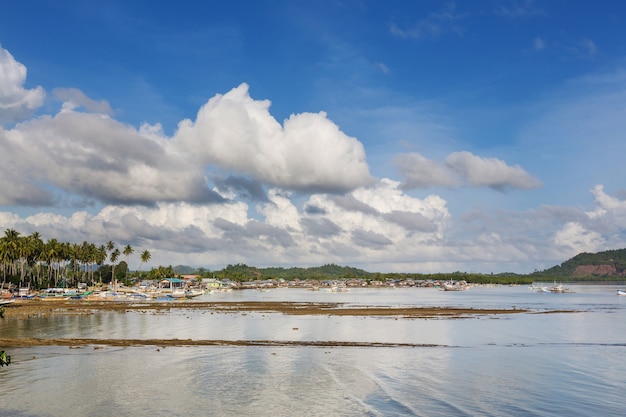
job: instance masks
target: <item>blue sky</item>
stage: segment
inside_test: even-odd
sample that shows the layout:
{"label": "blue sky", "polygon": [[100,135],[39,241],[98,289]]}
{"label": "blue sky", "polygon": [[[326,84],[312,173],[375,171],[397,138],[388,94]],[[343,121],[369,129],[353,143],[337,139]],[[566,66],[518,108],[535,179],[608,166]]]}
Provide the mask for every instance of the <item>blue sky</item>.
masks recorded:
{"label": "blue sky", "polygon": [[0,6],[0,227],[72,242],[113,242],[152,252],[152,266],[185,264],[216,269],[235,263],[263,266],[313,266],[332,262],[382,272],[530,272],[550,267],[579,253],[626,247],[626,33],[623,23],[626,7],[621,2],[539,1],[526,0],[455,2],[423,1],[257,1],[251,2],[45,1],[24,0]]}

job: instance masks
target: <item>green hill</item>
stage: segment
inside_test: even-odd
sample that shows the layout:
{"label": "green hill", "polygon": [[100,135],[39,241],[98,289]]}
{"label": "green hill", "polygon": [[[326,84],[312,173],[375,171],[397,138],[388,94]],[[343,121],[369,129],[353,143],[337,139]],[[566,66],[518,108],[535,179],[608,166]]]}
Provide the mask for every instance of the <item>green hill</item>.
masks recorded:
{"label": "green hill", "polygon": [[240,279],[250,280],[254,279],[283,278],[288,280],[297,279],[328,279],[351,278],[365,278],[373,275],[365,271],[355,268],[330,264],[318,267],[304,268],[295,267],[287,268],[276,267],[260,268],[252,267],[242,264],[229,265],[217,274]]}
{"label": "green hill", "polygon": [[559,265],[550,268],[543,271],[531,274],[536,277],[578,279],[622,279],[626,278],[626,249],[619,249],[617,250],[611,250],[595,253],[581,253]]}
{"label": "green hill", "polygon": [[185,275],[195,274],[197,271],[196,269],[186,265],[178,265],[173,268],[173,269],[176,274],[180,274]]}

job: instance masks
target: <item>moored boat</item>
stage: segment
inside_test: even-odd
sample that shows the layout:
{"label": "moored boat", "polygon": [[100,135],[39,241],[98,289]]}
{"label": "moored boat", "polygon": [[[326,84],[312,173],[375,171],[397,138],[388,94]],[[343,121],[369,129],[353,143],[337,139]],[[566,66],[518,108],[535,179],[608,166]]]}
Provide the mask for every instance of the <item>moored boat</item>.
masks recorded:
{"label": "moored boat", "polygon": [[167,294],[167,296],[171,298],[186,298],[187,296],[186,290],[183,288],[174,288],[170,291],[172,292]]}
{"label": "moored boat", "polygon": [[93,294],[95,292],[92,290],[90,290],[83,293],[78,294],[70,296],[69,298],[72,299],[83,299]]}
{"label": "moored boat", "polygon": [[342,286],[333,286],[329,288],[328,287],[327,291],[332,292],[348,292],[350,291],[349,288]]}
{"label": "moored boat", "polygon": [[70,297],[78,295],[77,291],[64,288],[48,288],[39,294],[38,297],[44,299],[66,299]]}
{"label": "moored boat", "polygon": [[195,288],[189,288],[185,291],[186,297],[191,298],[203,295],[206,292],[202,290]]}
{"label": "moored boat", "polygon": [[551,293],[572,293],[573,291],[567,288],[565,288],[562,284],[558,284],[554,283],[556,284],[548,289],[548,291]]}
{"label": "moored boat", "polygon": [[441,288],[445,291],[464,291],[468,289],[469,287],[466,281],[458,281],[457,282],[453,282],[443,283]]}

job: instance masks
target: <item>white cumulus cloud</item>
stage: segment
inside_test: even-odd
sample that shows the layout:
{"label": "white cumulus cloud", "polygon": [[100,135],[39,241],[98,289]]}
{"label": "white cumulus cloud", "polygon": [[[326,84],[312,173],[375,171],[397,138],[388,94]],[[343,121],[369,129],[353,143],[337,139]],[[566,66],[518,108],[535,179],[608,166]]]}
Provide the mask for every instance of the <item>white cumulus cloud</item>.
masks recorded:
{"label": "white cumulus cloud", "polygon": [[[363,146],[359,141],[346,135],[322,113],[292,115],[282,127],[268,112],[269,102],[251,100],[246,86],[242,85],[226,94],[213,97],[200,111],[195,124],[187,120],[182,122],[174,138],[165,137],[160,125],[144,125],[137,129],[106,115],[112,111],[106,102],[92,100],[77,89],[56,90],[56,94],[66,100],[58,115],[35,117],[8,130],[0,130],[0,143],[5,151],[0,156],[0,180],[8,184],[0,198],[0,204],[53,205],[60,197],[53,192],[60,191],[74,204],[78,202],[148,205],[166,201],[217,202],[229,197],[211,190],[206,171],[220,167],[226,176],[233,172],[249,176],[248,184],[265,184],[287,190],[322,192],[345,192],[372,183]],[[95,113],[75,111],[78,106]],[[215,177],[216,186],[225,181]]]}
{"label": "white cumulus cloud", "polygon": [[3,196],[4,204],[42,204],[49,188],[63,191],[75,197],[86,198],[106,202],[133,204],[152,204],[157,201],[207,201],[222,199],[208,189],[201,167],[193,166],[170,148],[166,140],[148,129],[140,131],[99,114],[79,113],[66,109],[53,117],[43,116],[20,124],[10,131],[0,131],[0,141],[9,152],[0,155],[0,165],[11,169],[0,169],[3,182],[18,178],[17,184],[21,189]]}
{"label": "white cumulus cloud", "polygon": [[345,192],[372,182],[363,146],[359,141],[346,135],[323,113],[306,113],[293,115],[281,126],[269,112],[270,102],[266,100],[254,100],[250,97],[247,84],[243,84],[223,95],[218,95],[209,100],[200,110],[195,121],[187,120],[182,121],[173,139],[176,144],[205,164],[214,164],[224,169],[250,175],[269,184],[288,189],[312,191]]}
{"label": "white cumulus cloud", "polygon": [[564,225],[560,230],[555,233],[554,242],[557,246],[567,247],[571,256],[583,252],[595,252],[602,248],[605,241],[600,233],[587,229],[579,223],[569,222]]}
{"label": "white cumulus cloud", "polygon": [[14,59],[10,52],[0,46],[0,125],[4,125],[14,123],[20,121],[29,116],[42,105],[45,97],[45,93],[42,87],[39,86],[33,89],[25,89],[24,84],[26,79],[27,71],[25,66]]}

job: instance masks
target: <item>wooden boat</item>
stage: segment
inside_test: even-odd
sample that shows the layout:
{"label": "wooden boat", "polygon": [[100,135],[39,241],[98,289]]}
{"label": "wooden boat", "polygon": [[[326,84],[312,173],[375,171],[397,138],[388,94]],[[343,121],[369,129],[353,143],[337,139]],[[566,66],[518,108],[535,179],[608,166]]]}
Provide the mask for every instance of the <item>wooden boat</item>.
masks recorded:
{"label": "wooden boat", "polygon": [[48,288],[40,293],[37,297],[44,299],[65,299],[79,294],[75,290],[71,290],[63,288]]}
{"label": "wooden boat", "polygon": [[172,293],[166,294],[171,298],[187,298],[187,296],[186,292],[184,288],[173,288],[171,292]]}
{"label": "wooden boat", "polygon": [[443,283],[441,288],[445,291],[464,291],[468,289],[469,287],[466,281],[458,281],[457,282],[453,282]]}
{"label": "wooden boat", "polygon": [[93,294],[94,290],[90,290],[83,293],[70,296],[69,298],[72,299],[82,299],[87,297]]}
{"label": "wooden boat", "polygon": [[332,292],[348,292],[350,291],[349,288],[342,286],[333,286],[329,288],[328,287],[327,291]]}
{"label": "wooden boat", "polygon": [[203,290],[194,288],[190,288],[185,291],[186,297],[191,298],[200,296],[204,294],[205,293]]}
{"label": "wooden boat", "polygon": [[556,284],[556,281],[554,285],[547,290],[551,293],[572,293],[573,291],[569,290],[571,289],[566,288],[561,284]]}

